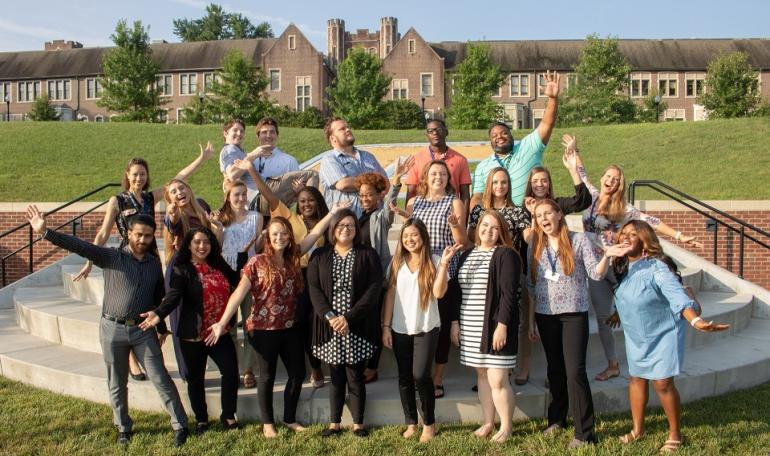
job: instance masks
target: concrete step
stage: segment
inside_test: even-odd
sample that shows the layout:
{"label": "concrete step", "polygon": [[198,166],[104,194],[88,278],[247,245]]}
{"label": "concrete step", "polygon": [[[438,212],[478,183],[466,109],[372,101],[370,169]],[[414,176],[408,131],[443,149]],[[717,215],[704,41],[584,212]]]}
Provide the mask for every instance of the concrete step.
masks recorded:
{"label": "concrete step", "polygon": [[[71,395],[107,404],[106,371],[100,355],[63,346],[31,335],[15,325],[13,311],[0,311],[0,372],[3,376],[62,394]],[[770,380],[770,358],[765,348],[770,341],[770,321],[752,319],[744,331],[737,335],[704,344],[686,354],[684,372],[676,381],[682,400],[686,402],[751,386]],[[446,398],[436,401],[437,422],[478,422],[482,417],[476,393],[469,390],[476,380],[471,368],[453,365],[445,380]],[[396,378],[382,378],[377,382],[367,385],[366,423],[378,425],[404,423]],[[549,396],[544,386],[544,376],[533,374],[530,383],[522,387],[516,387],[516,420],[544,416]],[[591,381],[595,407],[598,413],[628,410],[627,391],[627,370],[623,367],[621,377],[602,383]],[[316,390],[306,383],[303,389],[298,412],[299,420],[306,423],[329,422],[328,385]],[[156,411],[163,409],[150,382],[129,381],[130,401],[132,408]],[[240,389],[238,402],[239,418],[247,420],[259,420],[255,389]],[[220,412],[218,373],[211,370],[207,375],[207,400],[210,416],[215,420]],[[276,419],[282,418],[282,395],[285,377],[279,375],[275,386],[274,403]],[[189,412],[185,383],[176,380],[177,387]],[[343,422],[351,423],[350,415],[346,407]],[[650,398],[652,406],[658,403],[656,395],[651,393]],[[603,362],[594,356],[588,365]],[[172,377],[177,378],[172,368]]]}

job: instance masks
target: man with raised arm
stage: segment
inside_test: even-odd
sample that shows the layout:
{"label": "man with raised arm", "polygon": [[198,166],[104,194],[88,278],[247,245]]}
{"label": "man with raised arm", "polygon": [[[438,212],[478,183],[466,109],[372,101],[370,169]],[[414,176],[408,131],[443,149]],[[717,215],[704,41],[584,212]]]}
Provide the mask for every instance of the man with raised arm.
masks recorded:
{"label": "man with raised arm", "polygon": [[484,191],[488,174],[496,167],[503,167],[507,169],[510,176],[512,201],[518,206],[522,206],[529,172],[534,166],[541,166],[544,152],[556,122],[557,114],[560,76],[556,73],[546,72],[544,94],[548,99],[544,115],[538,127],[519,142],[515,144],[510,129],[506,124],[499,122],[494,122],[489,130],[489,136],[493,154],[478,164],[474,173],[473,184],[473,196],[470,207],[474,207],[480,200]]}
{"label": "man with raised arm", "polygon": [[103,357],[107,370],[107,378],[114,423],[118,431],[117,443],[126,444],[131,440],[133,423],[129,415],[127,389],[129,352],[133,351],[155,387],[171,419],[171,425],[175,432],[174,444],[178,447],[184,444],[188,436],[188,420],[176,387],[164,365],[161,344],[167,333],[165,325],[159,325],[158,331],[144,331],[137,326],[144,320],[138,315],[157,308],[164,295],[163,275],[159,259],[148,251],[153,242],[156,226],[153,218],[145,214],[134,215],[128,219],[128,244],[122,249],[99,247],[75,237],[47,229],[45,216],[35,205],[27,208],[27,216],[32,229],[53,244],[87,259],[103,269],[105,290],[99,329],[99,334]]}

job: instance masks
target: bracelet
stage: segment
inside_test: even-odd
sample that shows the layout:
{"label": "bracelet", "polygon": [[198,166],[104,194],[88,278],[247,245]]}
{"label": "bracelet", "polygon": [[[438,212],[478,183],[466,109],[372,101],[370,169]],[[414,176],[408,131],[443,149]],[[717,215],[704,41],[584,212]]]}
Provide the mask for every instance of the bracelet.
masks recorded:
{"label": "bracelet", "polygon": [[439,265],[441,266],[448,267],[449,263],[447,262],[440,262]]}
{"label": "bracelet", "polygon": [[383,323],[382,328],[386,328],[391,329],[391,326],[389,325],[384,325]]}
{"label": "bracelet", "polygon": [[675,239],[675,240],[679,241],[682,235],[681,231],[677,231],[674,237]]}
{"label": "bracelet", "polygon": [[700,321],[703,321],[702,317],[698,316],[690,321],[690,325],[693,327],[695,327],[696,323]]}

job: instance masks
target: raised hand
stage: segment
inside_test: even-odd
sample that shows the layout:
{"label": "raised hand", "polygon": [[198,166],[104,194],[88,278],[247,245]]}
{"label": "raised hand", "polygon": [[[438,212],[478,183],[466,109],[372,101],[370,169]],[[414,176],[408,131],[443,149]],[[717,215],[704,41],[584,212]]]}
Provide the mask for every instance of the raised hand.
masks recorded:
{"label": "raised hand", "polygon": [[414,166],[415,160],[415,156],[410,156],[403,160],[402,161],[403,157],[399,157],[396,162],[396,169],[394,174],[397,176],[402,177]]}
{"label": "raised hand", "polygon": [[572,135],[566,134],[564,134],[562,138],[562,145],[565,150],[569,150],[573,151],[577,150],[577,148],[576,137]]}
{"label": "raised hand", "polygon": [[306,185],[307,179],[303,178],[298,178],[293,180],[291,184],[293,190],[295,194],[299,194],[305,187]]}
{"label": "raised hand", "polygon": [[560,75],[554,71],[555,72],[546,71],[545,78],[546,85],[544,91],[544,95],[550,98],[557,98],[560,92],[560,88],[559,84],[560,80]]}
{"label": "raised hand", "polygon": [[352,205],[352,201],[348,200],[345,201],[340,201],[335,204],[331,209],[330,212],[333,214],[339,213],[338,212],[343,209],[350,208]]}
{"label": "raised hand", "polygon": [[46,230],[46,223],[45,214],[40,211],[35,205],[30,205],[27,209],[27,217],[31,227],[35,233],[39,234],[43,234]]}
{"label": "raised hand", "polygon": [[244,171],[248,171],[249,169],[253,168],[253,164],[252,162],[248,160],[244,160],[236,159],[233,163],[233,164],[236,168]]}
{"label": "raised hand", "polygon": [[143,322],[138,325],[141,330],[145,331],[154,327],[159,324],[161,320],[159,316],[153,311],[143,313],[139,316],[145,318]]}
{"label": "raised hand", "polygon": [[450,228],[454,228],[458,226],[459,226],[460,220],[459,222],[459,217],[453,212],[455,211],[450,211],[449,215],[448,213],[447,221],[450,227]]}
{"label": "raised hand", "polygon": [[397,214],[403,218],[405,219],[410,217],[411,215],[410,213],[400,208],[396,205],[394,201],[389,202],[389,208],[392,212]]}
{"label": "raised hand", "polygon": [[603,254],[608,257],[622,257],[628,254],[632,249],[632,245],[620,244],[614,244],[606,249]]}
{"label": "raised hand", "polygon": [[448,245],[444,250],[439,263],[448,264],[454,256],[458,251],[462,250],[463,246],[462,244],[457,243],[453,245]]}
{"label": "raised hand", "polygon": [[176,203],[172,202],[167,205],[166,212],[169,217],[173,219],[177,219],[175,218],[179,216],[179,209]]}
{"label": "raised hand", "polygon": [[202,144],[199,144],[200,152],[201,157],[205,160],[209,160],[214,154],[214,150],[211,141],[208,141],[206,145],[205,150]]}
{"label": "raised hand", "polygon": [[530,213],[530,214],[534,214],[534,209],[537,202],[537,199],[534,197],[525,197],[524,202],[524,204],[526,208]]}
{"label": "raised hand", "polygon": [[562,162],[565,167],[566,168],[571,171],[576,171],[578,166],[578,154],[576,150],[565,149],[564,153],[562,157]]}

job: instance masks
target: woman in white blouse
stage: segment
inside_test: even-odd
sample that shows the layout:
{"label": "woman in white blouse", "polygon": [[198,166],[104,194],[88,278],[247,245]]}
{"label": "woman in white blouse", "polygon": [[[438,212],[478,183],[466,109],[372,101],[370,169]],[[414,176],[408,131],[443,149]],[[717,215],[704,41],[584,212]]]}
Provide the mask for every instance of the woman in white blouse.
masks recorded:
{"label": "woman in white blouse", "polygon": [[449,261],[459,249],[459,245],[446,247],[441,258],[431,255],[428,230],[422,220],[409,218],[402,227],[399,243],[389,271],[388,287],[383,310],[382,340],[384,346],[393,350],[396,358],[399,376],[399,391],[407,427],[403,438],[409,438],[416,433],[418,415],[416,406],[415,383],[419,394],[424,427],[419,441],[426,442],[435,437],[435,406],[434,387],[431,374],[433,360],[438,342],[440,322],[437,300],[443,297],[447,289]]}

